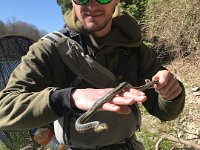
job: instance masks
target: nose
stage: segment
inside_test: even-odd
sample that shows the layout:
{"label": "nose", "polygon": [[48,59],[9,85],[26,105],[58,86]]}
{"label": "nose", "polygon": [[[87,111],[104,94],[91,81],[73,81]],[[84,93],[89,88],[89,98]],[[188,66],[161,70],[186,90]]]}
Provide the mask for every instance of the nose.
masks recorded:
{"label": "nose", "polygon": [[93,6],[99,3],[95,0],[89,0],[88,4],[86,5],[91,6]]}

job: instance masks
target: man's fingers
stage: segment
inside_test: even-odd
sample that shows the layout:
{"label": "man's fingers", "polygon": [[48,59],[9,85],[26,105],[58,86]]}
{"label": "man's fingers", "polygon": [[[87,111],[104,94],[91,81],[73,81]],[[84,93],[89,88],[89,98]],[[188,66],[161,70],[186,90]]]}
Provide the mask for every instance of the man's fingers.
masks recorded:
{"label": "man's fingers", "polygon": [[177,85],[171,88],[173,89],[171,90],[167,93],[166,93],[161,96],[168,100],[171,100],[178,96],[182,91],[182,87],[181,89],[179,85]]}
{"label": "man's fingers", "polygon": [[169,91],[169,89],[170,89],[174,86],[177,81],[176,77],[172,74],[170,74],[167,76],[169,77],[164,80],[162,77],[161,79],[163,79],[163,80],[159,80],[158,86],[157,86],[156,90],[160,91],[160,93],[162,89],[165,89],[165,91]]}
{"label": "man's fingers", "polygon": [[146,98],[145,93],[142,92],[138,90],[131,88],[126,91],[121,93],[114,97],[112,101],[110,102],[120,105],[130,105],[134,103],[135,102],[142,102],[146,100]]}
{"label": "man's fingers", "polygon": [[132,111],[131,110],[129,107],[131,105],[135,102],[143,102],[147,99],[144,93],[135,89],[130,89],[122,93],[117,95],[111,100],[103,105],[102,109],[104,110],[111,111],[121,114],[128,114]]}
{"label": "man's fingers", "polygon": [[120,107],[114,104],[110,103],[105,103],[102,107],[103,111],[104,110],[116,112],[120,110]]}
{"label": "man's fingers", "polygon": [[115,112],[119,114],[129,114],[131,111],[132,110],[128,107],[130,106],[121,106],[123,105],[119,106],[113,104],[107,103],[105,104],[104,104],[102,108],[103,108],[103,110]]}
{"label": "man's fingers", "polygon": [[166,70],[162,70],[164,71],[160,71],[151,79],[154,80],[158,79],[159,81],[160,82],[156,85],[155,86],[155,90],[160,94],[161,94],[162,97],[168,100],[171,100],[178,96],[182,91],[182,87],[180,86],[179,82],[175,76],[173,74]]}

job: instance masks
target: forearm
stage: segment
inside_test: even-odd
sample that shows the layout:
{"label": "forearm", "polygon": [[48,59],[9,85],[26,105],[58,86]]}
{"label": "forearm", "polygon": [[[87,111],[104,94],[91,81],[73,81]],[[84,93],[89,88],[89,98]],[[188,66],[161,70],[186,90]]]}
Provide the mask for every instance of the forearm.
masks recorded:
{"label": "forearm", "polygon": [[8,130],[6,129],[20,130],[33,128],[42,126],[47,125],[57,119],[58,117],[54,112],[51,107],[49,101],[49,94],[55,90],[52,88],[47,88],[40,92],[28,93],[25,92],[21,93],[18,91],[11,90],[7,89],[0,93],[0,123],[0,128]]}
{"label": "forearm", "polygon": [[167,100],[165,99],[153,89],[145,91],[146,97],[147,95],[147,99],[143,104],[144,106],[150,114],[158,118],[163,121],[167,121],[172,120],[178,117],[182,111],[184,106],[185,100],[185,91],[183,86],[181,85],[183,88],[182,93],[178,96],[172,100]]}
{"label": "forearm", "polygon": [[185,91],[183,85],[180,83],[182,87],[182,92],[177,97],[172,100],[168,100],[164,99],[160,94],[158,98],[158,103],[157,108],[159,109],[155,109],[155,114],[160,120],[165,121],[176,119],[180,114],[183,110],[185,102]]}
{"label": "forearm", "polygon": [[[58,90],[63,89],[69,86],[68,75],[65,67],[59,59],[58,53],[51,53],[51,51],[47,51],[45,47],[35,44],[31,48],[26,56],[22,57],[22,62],[17,67],[11,75],[7,86],[4,90],[0,92],[0,128],[9,129],[25,129],[47,125],[57,119],[61,115],[55,110],[61,110],[66,107],[61,105],[60,107],[53,107],[51,100],[52,93],[56,92]],[[67,102],[67,97],[58,101],[63,104],[65,99]],[[52,62],[56,62],[55,64]]]}

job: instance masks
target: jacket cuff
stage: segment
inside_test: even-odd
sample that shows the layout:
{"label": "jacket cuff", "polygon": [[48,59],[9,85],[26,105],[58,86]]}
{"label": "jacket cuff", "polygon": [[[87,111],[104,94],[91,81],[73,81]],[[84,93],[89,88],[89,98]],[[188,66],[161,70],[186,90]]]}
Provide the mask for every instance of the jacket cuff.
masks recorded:
{"label": "jacket cuff", "polygon": [[76,88],[67,88],[63,89],[58,89],[52,92],[50,96],[50,103],[51,107],[57,116],[61,117],[62,116],[67,112],[71,111],[72,110],[71,103],[71,95],[72,91]]}
{"label": "jacket cuff", "polygon": [[161,120],[165,121],[172,120],[176,119],[180,114],[183,110],[185,102],[185,89],[182,83],[180,82],[179,82],[182,87],[182,91],[177,97],[172,100],[167,100],[161,97],[163,96],[159,95],[159,104],[160,108],[168,115],[165,115],[165,117],[161,117],[162,115],[162,113],[160,113],[160,117],[162,118]]}

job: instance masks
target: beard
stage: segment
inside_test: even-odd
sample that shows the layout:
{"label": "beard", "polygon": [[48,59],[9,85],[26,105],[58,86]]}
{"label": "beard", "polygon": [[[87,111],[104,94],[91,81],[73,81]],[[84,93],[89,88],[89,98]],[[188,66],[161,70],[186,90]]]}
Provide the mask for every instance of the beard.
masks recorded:
{"label": "beard", "polygon": [[91,33],[94,32],[98,32],[102,30],[108,25],[112,18],[112,16],[110,16],[110,17],[104,20],[105,21],[93,20],[92,22],[88,23],[87,24],[84,20],[83,24],[85,29]]}

